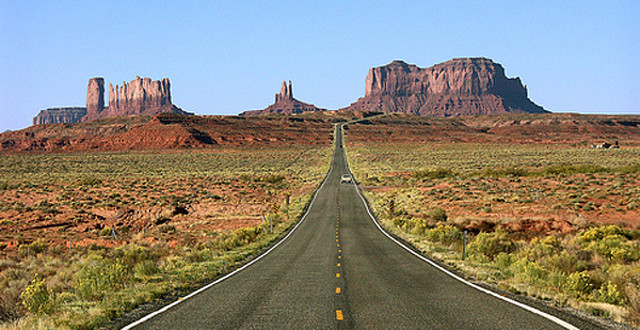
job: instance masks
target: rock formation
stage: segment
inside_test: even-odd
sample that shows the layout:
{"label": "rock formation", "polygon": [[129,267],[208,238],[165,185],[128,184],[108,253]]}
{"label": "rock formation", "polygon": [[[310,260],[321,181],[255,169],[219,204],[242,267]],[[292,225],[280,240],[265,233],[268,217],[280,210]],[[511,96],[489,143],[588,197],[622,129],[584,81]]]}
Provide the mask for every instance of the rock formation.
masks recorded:
{"label": "rock formation", "polygon": [[158,81],[153,81],[149,78],[137,78],[129,83],[123,82],[122,87],[109,85],[109,105],[105,108],[104,95],[104,79],[100,77],[90,79],[87,87],[86,108],[57,108],[42,110],[33,120],[34,125],[56,123],[77,123],[117,116],[140,115],[152,115],[162,113],[171,113],[185,115],[192,115],[192,113],[186,112],[172,104],[169,78],[164,78]]}
{"label": "rock formation", "polygon": [[98,84],[92,84],[90,79],[89,89],[87,95],[87,116],[82,119],[82,121],[87,121],[116,116],[139,115],[151,115],[168,112],[178,114],[189,114],[172,104],[169,79],[165,78],[157,81],[153,81],[149,78],[142,78],[138,77],[130,82],[123,82],[121,86],[109,84],[109,101],[108,108],[101,110],[98,103],[97,111],[91,111],[90,104],[94,103],[93,95],[98,94],[104,97],[104,89],[102,85]]}
{"label": "rock formation", "polygon": [[543,113],[548,112],[528,99],[526,87],[522,85],[520,78],[507,78],[501,65],[485,58],[458,58],[427,68],[422,68],[399,61],[395,61],[385,66],[370,69],[366,79],[365,95],[346,109],[352,110],[412,113],[424,116],[446,116],[509,113]]}
{"label": "rock formation", "polygon": [[87,117],[94,118],[100,118],[105,108],[104,103],[104,79],[101,77],[97,77],[95,78],[91,78],[88,83],[86,101]]}
{"label": "rock formation", "polygon": [[288,85],[284,80],[282,84],[280,93],[275,94],[275,103],[262,110],[254,110],[246,111],[240,114],[245,116],[282,113],[289,114],[296,114],[311,111],[323,111],[327,109],[322,109],[310,104],[305,103],[298,100],[293,97],[292,86],[291,80]]}
{"label": "rock formation", "polygon": [[75,123],[80,122],[81,118],[85,116],[87,112],[87,109],[83,107],[66,107],[64,108],[52,108],[41,110],[37,116],[33,118],[33,125],[45,124],[60,123]]}

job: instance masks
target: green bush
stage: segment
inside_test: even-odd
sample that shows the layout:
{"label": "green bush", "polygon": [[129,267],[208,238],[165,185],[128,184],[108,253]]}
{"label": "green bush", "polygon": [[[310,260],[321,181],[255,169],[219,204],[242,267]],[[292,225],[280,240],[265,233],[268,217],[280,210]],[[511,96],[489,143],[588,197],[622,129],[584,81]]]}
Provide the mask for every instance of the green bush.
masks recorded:
{"label": "green bush", "polygon": [[24,244],[20,245],[18,249],[18,253],[20,256],[33,255],[46,252],[48,249],[48,245],[44,240],[40,239],[28,244]]}
{"label": "green bush", "polygon": [[555,165],[547,167],[543,169],[542,173],[552,175],[565,174],[563,175],[574,174],[579,174],[602,173],[608,173],[612,171],[609,168],[597,165],[584,164],[580,165],[574,165],[563,164],[559,165]]}
{"label": "green bush", "polygon": [[496,267],[502,271],[505,275],[512,276],[512,272],[508,268],[518,259],[512,254],[501,252],[495,256],[493,262]]}
{"label": "green bush", "polygon": [[621,305],[626,301],[623,294],[617,285],[613,284],[611,281],[607,281],[606,283],[602,285],[598,291],[596,291],[594,295],[596,300],[599,301],[608,303]]}
{"label": "green bush", "polygon": [[47,314],[52,312],[55,306],[55,295],[48,290],[45,279],[39,280],[37,279],[38,275],[36,273],[36,278],[30,283],[20,295],[23,304],[27,310],[33,313],[43,313]]}
{"label": "green bush", "polygon": [[565,250],[561,251],[561,252],[550,255],[543,259],[544,264],[545,264],[550,268],[566,274],[571,273],[576,271],[580,271],[585,270],[586,266],[584,261],[580,260],[574,255],[569,253]]}
{"label": "green bush", "polygon": [[75,281],[75,285],[76,293],[82,298],[88,300],[98,300],[103,297],[106,293],[114,291],[122,286],[126,279],[128,274],[127,269],[120,259],[112,261],[107,261],[98,259],[86,265],[76,274]]}
{"label": "green bush", "polygon": [[524,282],[534,284],[539,284],[544,283],[547,279],[549,273],[547,269],[538,263],[534,261],[529,260],[525,258],[521,258],[514,263],[511,268],[515,277]]}
{"label": "green bush", "polygon": [[462,238],[462,234],[460,230],[456,227],[452,226],[439,224],[439,225],[432,229],[428,229],[424,232],[424,236],[429,240],[433,242],[439,242],[444,244],[449,245],[457,241],[460,242]]}
{"label": "green bush", "polygon": [[481,233],[469,244],[468,249],[469,256],[479,261],[486,261],[484,260],[492,261],[497,254],[502,253],[513,253],[516,249],[516,244],[507,237],[507,232],[500,230],[490,233]]}
{"label": "green bush", "polygon": [[134,268],[134,276],[137,278],[144,278],[155,274],[158,273],[159,269],[156,261],[152,260],[146,260],[137,264]]}
{"label": "green bush", "polygon": [[428,216],[432,219],[436,221],[441,221],[443,222],[447,220],[448,216],[445,210],[439,207],[436,207],[428,211]]}
{"label": "green bush", "polygon": [[585,298],[595,289],[595,284],[589,273],[586,271],[582,271],[580,272],[576,272],[569,274],[567,281],[564,287],[564,291],[574,295],[578,298]]}
{"label": "green bush", "polygon": [[94,186],[99,185],[103,182],[100,179],[92,177],[84,177],[86,178],[82,178],[78,181],[78,185],[81,186]]}
{"label": "green bush", "polygon": [[580,240],[587,242],[596,240],[600,240],[608,236],[623,236],[629,239],[631,235],[630,231],[626,230],[620,226],[614,225],[609,225],[605,226],[595,227],[585,231],[580,234]]}
{"label": "green bush", "polygon": [[477,173],[478,176],[496,178],[508,176],[517,177],[525,176],[529,173],[527,171],[519,168],[514,167],[500,168],[485,167]]}
{"label": "green bush", "polygon": [[543,258],[543,257],[556,255],[561,250],[561,246],[560,242],[557,237],[551,235],[547,236],[538,238],[539,237],[534,238],[529,244],[526,250],[524,251],[525,255],[534,260]]}

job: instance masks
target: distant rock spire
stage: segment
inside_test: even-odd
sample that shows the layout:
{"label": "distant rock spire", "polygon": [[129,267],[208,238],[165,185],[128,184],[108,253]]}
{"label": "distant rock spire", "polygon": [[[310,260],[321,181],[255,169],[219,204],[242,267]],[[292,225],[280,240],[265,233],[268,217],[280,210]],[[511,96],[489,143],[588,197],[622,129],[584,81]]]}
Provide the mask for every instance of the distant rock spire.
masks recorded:
{"label": "distant rock spire", "polygon": [[275,102],[279,102],[289,100],[293,100],[292,85],[291,81],[290,80],[287,87],[287,85],[286,81],[282,81],[281,89],[280,93],[276,94],[275,95]]}

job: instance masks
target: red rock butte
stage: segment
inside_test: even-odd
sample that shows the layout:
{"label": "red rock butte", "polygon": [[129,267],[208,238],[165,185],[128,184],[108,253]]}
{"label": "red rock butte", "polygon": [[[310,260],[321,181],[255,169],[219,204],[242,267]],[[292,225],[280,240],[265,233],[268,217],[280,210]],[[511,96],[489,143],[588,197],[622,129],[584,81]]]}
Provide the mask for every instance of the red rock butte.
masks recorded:
{"label": "red rock butte", "polygon": [[274,104],[262,110],[251,110],[243,112],[239,115],[248,116],[255,115],[278,114],[297,114],[305,112],[325,111],[327,109],[322,109],[310,104],[305,103],[298,100],[293,97],[292,84],[290,80],[288,84],[283,80],[280,93],[276,94]]}
{"label": "red rock butte", "polygon": [[187,112],[172,104],[171,98],[170,83],[168,77],[153,82],[150,78],[142,78],[138,77],[130,82],[123,82],[121,86],[109,84],[109,105],[105,108],[104,95],[104,79],[100,77],[90,79],[87,87],[86,108],[55,108],[43,110],[33,119],[33,124],[72,123],[83,122],[118,116],[141,115],[153,115],[163,113],[170,113],[186,115],[192,114]]}
{"label": "red rock butte", "polygon": [[501,65],[485,58],[457,58],[425,69],[402,61],[394,61],[387,65],[370,69],[366,78],[365,95],[345,109],[360,111],[400,112],[427,116],[446,116],[512,113],[548,113],[544,109],[529,100],[527,90],[519,78],[507,78]]}

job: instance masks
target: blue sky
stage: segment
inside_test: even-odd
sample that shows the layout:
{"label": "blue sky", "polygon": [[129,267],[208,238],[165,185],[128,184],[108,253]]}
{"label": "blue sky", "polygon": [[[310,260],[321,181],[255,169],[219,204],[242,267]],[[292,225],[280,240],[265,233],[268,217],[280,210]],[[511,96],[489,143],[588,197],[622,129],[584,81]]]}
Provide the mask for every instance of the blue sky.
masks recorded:
{"label": "blue sky", "polygon": [[640,113],[640,1],[361,1],[10,1],[0,0],[0,130],[26,128],[40,109],[64,106],[84,106],[88,79],[97,75],[114,84],[140,77],[171,78],[173,103],[196,114],[233,114],[270,105],[283,80],[292,80],[295,98],[329,109],[345,107],[364,95],[364,82],[368,69],[399,59],[425,67],[457,57],[487,57],[502,64],[510,77],[519,76],[528,87],[530,99],[549,110],[587,113]]}

